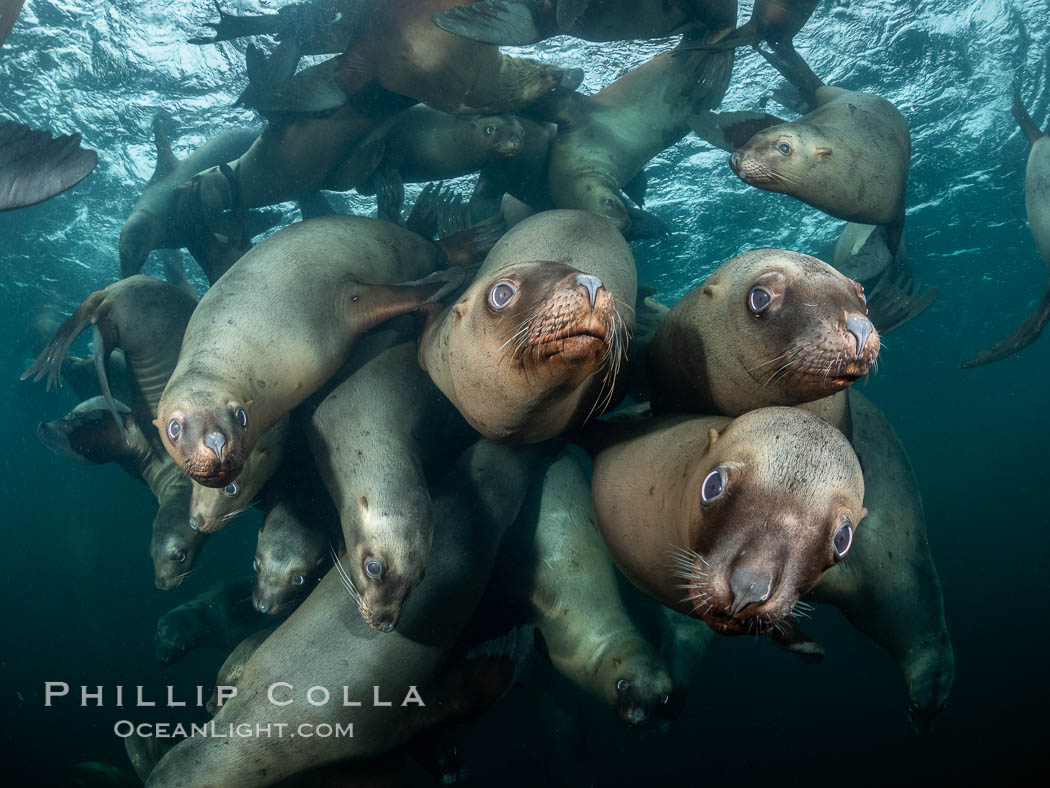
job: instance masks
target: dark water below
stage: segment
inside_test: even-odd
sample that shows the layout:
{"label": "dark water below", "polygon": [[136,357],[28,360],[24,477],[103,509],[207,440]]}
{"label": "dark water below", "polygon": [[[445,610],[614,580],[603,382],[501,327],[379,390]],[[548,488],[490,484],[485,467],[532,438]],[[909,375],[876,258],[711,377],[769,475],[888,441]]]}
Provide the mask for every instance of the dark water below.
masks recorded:
{"label": "dark water below", "polygon": [[[862,390],[883,409],[907,448],[922,490],[933,557],[940,573],[958,670],[951,701],[936,731],[918,737],[907,724],[905,690],[892,660],[830,608],[819,608],[808,630],[828,651],[823,665],[807,666],[752,638],[720,639],[712,650],[707,684],[668,737],[616,731],[594,745],[594,785],[675,784],[757,785],[847,781],[856,785],[1017,784],[1040,762],[1047,734],[1047,565],[1050,555],[1044,464],[1050,428],[1047,338],[1012,358],[978,370],[960,370],[959,363],[1007,332],[1028,312],[1046,278],[1024,220],[1023,171],[1027,147],[1009,115],[1009,80],[1023,67],[1026,99],[1037,122],[1047,123],[1050,3],[1040,0],[893,2],[823,2],[799,41],[800,50],[827,81],[883,94],[903,110],[912,130],[914,151],[909,189],[908,241],[917,276],[940,291],[935,306],[887,340],[879,372]],[[75,401],[16,380],[37,349],[27,325],[39,307],[56,302],[66,310],[116,277],[116,234],[153,166],[148,126],[156,108],[168,110],[179,129],[176,152],[184,153],[221,128],[250,116],[228,109],[242,85],[243,62],[236,46],[205,50],[182,43],[212,11],[206,2],[30,2],[0,58],[0,115],[82,134],[102,158],[97,171],[75,190],[43,205],[0,216],[0,359],[0,495],[0,581],[6,601],[1,649],[4,772],[27,775],[8,784],[55,784],[80,761],[126,762],[112,722],[127,715],[114,708],[43,707],[43,681],[112,686],[210,685],[224,654],[198,651],[171,667],[152,657],[156,617],[220,579],[249,569],[259,514],[246,515],[209,544],[192,579],[174,593],[154,590],[147,550],[155,504],[148,491],[117,468],[76,466],[49,454],[35,438],[35,424],[61,416]],[[649,209],[676,228],[671,239],[635,244],[640,278],[669,303],[729,257],[751,247],[778,246],[828,258],[841,224],[787,199],[751,190],[731,176],[723,158],[692,135],[655,159]],[[583,66],[592,91],[659,46],[593,46],[561,38],[543,47],[550,59]],[[755,56],[740,55],[725,108],[749,108],[774,82]],[[344,206],[367,213],[368,199],[353,195]],[[510,784],[497,770],[488,785]]]}

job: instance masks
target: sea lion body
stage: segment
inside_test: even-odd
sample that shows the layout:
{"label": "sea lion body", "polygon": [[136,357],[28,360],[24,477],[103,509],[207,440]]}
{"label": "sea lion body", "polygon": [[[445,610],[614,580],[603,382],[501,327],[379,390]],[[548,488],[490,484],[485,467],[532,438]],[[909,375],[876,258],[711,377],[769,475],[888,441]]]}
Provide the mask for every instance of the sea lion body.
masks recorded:
{"label": "sea lion body", "polygon": [[399,343],[372,356],[329,394],[314,411],[307,433],[322,478],[339,514],[346,549],[345,570],[358,594],[358,606],[365,621],[374,628],[390,632],[397,624],[408,596],[424,577],[432,540],[434,517],[427,476],[443,469],[477,437],[418,365],[416,341]]}
{"label": "sea lion body", "polygon": [[[420,362],[437,385],[473,427],[490,439],[532,442],[545,440],[605,408],[612,398],[626,333],[632,329],[637,276],[631,252],[611,222],[583,211],[550,211],[529,217],[509,231],[490,252],[467,292],[428,326],[420,342]],[[494,306],[494,295],[510,297]]]}
{"label": "sea lion body", "polygon": [[[450,710],[408,701],[411,686],[425,704],[431,683],[440,680],[440,670],[485,589],[504,529],[514,520],[531,479],[532,453],[481,441],[456,465],[434,497],[437,522],[433,558],[415,599],[395,632],[381,636],[368,627],[351,603],[337,566],[290,616],[255,652],[243,668],[236,696],[225,703],[213,719],[219,728],[242,722],[300,724],[353,724],[353,738],[342,737],[217,739],[192,737],[180,743],[158,764],[147,784],[150,788],[183,785],[191,778],[197,786],[270,785],[300,771],[338,760],[364,758],[394,749],[432,722],[430,714],[446,715]],[[268,700],[268,688],[277,681],[289,684],[293,704],[278,707]],[[313,685],[328,688],[331,701],[318,707],[305,702],[304,692]],[[343,687],[349,700],[363,703],[356,707],[342,705]],[[375,691],[382,702],[394,704],[389,707],[375,707]]]}
{"label": "sea lion body", "polygon": [[390,223],[354,216],[333,216],[308,220],[280,230],[247,253],[205,294],[187,327],[178,363],[161,399],[156,423],[167,451],[198,483],[222,488],[235,479],[262,432],[295,407],[333,375],[345,359],[358,336],[383,321],[415,310],[440,289],[435,285],[394,285],[428,276],[448,260],[439,246]]}
{"label": "sea lion body", "polygon": [[215,715],[220,707],[218,700],[218,687],[236,687],[243,673],[244,666],[265,639],[273,633],[277,627],[275,626],[254,632],[246,637],[235,646],[221,666],[217,674],[214,688],[206,704],[206,709],[211,716]]}
{"label": "sea lion body", "polygon": [[820,418],[796,409],[777,407],[753,411],[730,421],[724,417],[667,417],[628,427],[595,457],[592,491],[599,528],[615,563],[639,589],[681,613],[702,619],[723,634],[763,633],[788,622],[796,604],[849,549],[853,532],[865,514],[862,505],[864,483],[857,457],[843,435]]}
{"label": "sea lion body", "polygon": [[265,619],[252,609],[248,598],[251,586],[251,578],[239,578],[218,582],[191,600],[170,610],[158,619],[155,638],[155,657],[166,665],[176,662],[191,650],[203,647],[217,647],[229,650],[262,625]]}

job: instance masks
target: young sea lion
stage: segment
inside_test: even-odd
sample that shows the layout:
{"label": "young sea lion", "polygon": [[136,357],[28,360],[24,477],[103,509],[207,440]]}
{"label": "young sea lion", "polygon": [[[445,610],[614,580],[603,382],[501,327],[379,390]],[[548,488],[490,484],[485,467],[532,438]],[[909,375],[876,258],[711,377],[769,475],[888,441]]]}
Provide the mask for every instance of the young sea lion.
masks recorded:
{"label": "young sea lion", "polygon": [[494,582],[503,594],[527,603],[530,621],[540,630],[555,668],[584,690],[610,706],[622,722],[631,727],[653,723],[666,714],[673,689],[669,668],[632,622],[620,598],[614,569],[596,526],[588,480],[574,457],[564,452],[550,467],[527,501],[518,522],[504,540]]}
{"label": "young sea lion", "polygon": [[752,411],[732,420],[722,417],[671,417],[658,419],[644,426],[610,427],[609,446],[596,452],[592,490],[599,528],[614,561],[639,589],[679,612],[699,618],[722,634],[762,633],[790,625],[795,604],[850,550],[854,531],[866,513],[862,505],[864,482],[857,456],[844,436],[821,418],[797,409],[776,407]]}
{"label": "young sea lion", "polygon": [[868,317],[863,288],[818,259],[790,251],[765,249],[746,252],[723,264],[698,287],[686,294],[669,312],[654,336],[648,352],[649,381],[654,412],[718,413],[731,416],[768,405],[793,405],[831,395],[868,374],[880,351],[880,337]]}
{"label": "young sea lion", "polygon": [[[1039,129],[1024,106],[1019,94],[1015,90],[1013,105],[1014,117],[1031,147],[1027,162],[1025,181],[1025,198],[1027,218],[1034,241],[1045,265],[1050,269],[1050,126],[1045,132]],[[1008,336],[963,364],[963,368],[970,368],[1000,360],[1020,351],[1038,338],[1050,318],[1050,281],[1035,310]]]}
{"label": "young sea lion", "polygon": [[345,572],[355,589],[357,606],[367,624],[386,633],[395,629],[409,595],[425,575],[433,534],[433,508],[426,481],[428,474],[444,469],[476,436],[419,366],[417,344],[413,339],[377,353],[339,385],[316,408],[307,430],[319,471],[339,514],[347,553]]}
{"label": "young sea lion", "polygon": [[414,311],[442,289],[441,277],[422,283],[394,284],[424,278],[448,262],[449,241],[444,248],[390,223],[354,216],[330,216],[294,224],[275,233],[245,255],[204,295],[187,327],[177,365],[161,398],[156,423],[166,450],[194,480],[208,487],[224,487],[237,477],[261,433],[305,399],[335,373],[360,335],[385,320]]}
{"label": "young sea lion", "polygon": [[[298,724],[353,724],[353,736],[214,739],[194,736],[180,743],[158,764],[147,784],[151,788],[192,784],[199,786],[269,785],[298,772],[338,760],[369,757],[398,747],[420,730],[459,710],[428,701],[428,692],[445,684],[441,669],[486,587],[503,532],[516,516],[539,458],[536,452],[482,441],[475,445],[450,472],[433,496],[437,522],[433,555],[415,604],[408,607],[396,632],[379,637],[346,602],[349,589],[336,566],[279,629],[262,643],[243,668],[236,696],[225,703],[214,718],[214,725],[284,723],[293,731]],[[328,689],[331,701],[317,707],[306,702],[305,692],[316,685]],[[272,704],[267,691],[278,681],[273,697],[284,705]],[[350,707],[342,703],[343,691],[347,699],[364,704]],[[375,701],[394,703],[389,707],[375,705]],[[419,706],[411,692],[428,705]]]}
{"label": "young sea lion", "polygon": [[558,35],[567,35],[594,42],[606,42],[667,37],[689,32],[698,27],[732,27],[736,22],[736,3],[731,0],[481,0],[470,4],[457,6],[434,16],[434,23],[446,31],[478,41],[505,46],[527,46]]}
{"label": "young sea lion", "polygon": [[[592,97],[574,93],[556,99],[543,109],[559,126],[550,151],[548,179],[551,198],[557,207],[586,209],[613,220],[621,231],[637,238],[653,234],[642,220],[644,213],[629,214],[621,189],[640,173],[650,159],[689,133],[688,116],[718,106],[728,86],[733,63],[732,50],[722,53],[692,52],[677,58],[671,50],[630,71]],[[721,28],[704,37],[704,41],[717,40],[729,28]]]}
{"label": "young sea lion", "polygon": [[605,409],[613,399],[616,377],[631,328],[637,276],[631,252],[611,222],[589,212],[560,210],[536,214],[519,223],[493,247],[465,295],[430,322],[420,341],[420,364],[475,429],[491,439],[530,442],[545,440]]}

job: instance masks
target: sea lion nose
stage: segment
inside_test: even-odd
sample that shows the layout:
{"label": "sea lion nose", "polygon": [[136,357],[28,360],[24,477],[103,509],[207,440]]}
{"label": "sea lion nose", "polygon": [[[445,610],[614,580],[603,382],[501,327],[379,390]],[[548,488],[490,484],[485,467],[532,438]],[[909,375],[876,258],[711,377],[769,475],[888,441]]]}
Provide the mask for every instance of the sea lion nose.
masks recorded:
{"label": "sea lion nose", "polygon": [[219,461],[222,462],[222,450],[226,443],[226,438],[222,433],[217,431],[209,433],[205,436],[204,443],[207,447],[211,449]]}
{"label": "sea lion nose", "polygon": [[745,568],[739,567],[732,571],[729,583],[731,593],[733,597],[733,602],[729,614],[734,617],[751,604],[765,601],[769,598],[771,590],[771,579]]}
{"label": "sea lion nose", "polygon": [[256,605],[259,612],[265,614],[269,609],[269,605],[264,601],[259,600]]}
{"label": "sea lion nose", "polygon": [[873,325],[867,317],[855,314],[847,317],[846,322],[846,329],[856,338],[857,349],[855,358],[859,359],[864,349],[865,345],[873,330]]}
{"label": "sea lion nose", "polygon": [[595,307],[597,293],[599,289],[603,287],[603,283],[598,277],[588,274],[577,274],[575,278],[577,283],[584,287],[588,291],[591,311],[593,312]]}
{"label": "sea lion nose", "polygon": [[390,619],[383,619],[380,623],[380,630],[385,633],[388,633],[393,631],[395,627],[394,622]]}
{"label": "sea lion nose", "polygon": [[737,152],[733,152],[729,158],[729,162],[732,169],[736,172],[739,168],[740,160],[740,154]]}

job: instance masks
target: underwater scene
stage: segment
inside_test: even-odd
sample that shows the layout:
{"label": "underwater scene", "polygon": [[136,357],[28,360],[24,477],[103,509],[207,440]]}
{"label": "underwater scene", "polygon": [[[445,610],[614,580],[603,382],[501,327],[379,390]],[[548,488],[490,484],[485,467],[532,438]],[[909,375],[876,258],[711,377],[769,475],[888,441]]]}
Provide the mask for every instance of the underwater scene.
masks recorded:
{"label": "underwater scene", "polygon": [[1050,553],[1045,495],[1050,292],[1050,0],[0,0],[0,461],[4,784],[52,786],[386,786],[1017,785],[1040,779],[1047,732],[1045,573]]}

